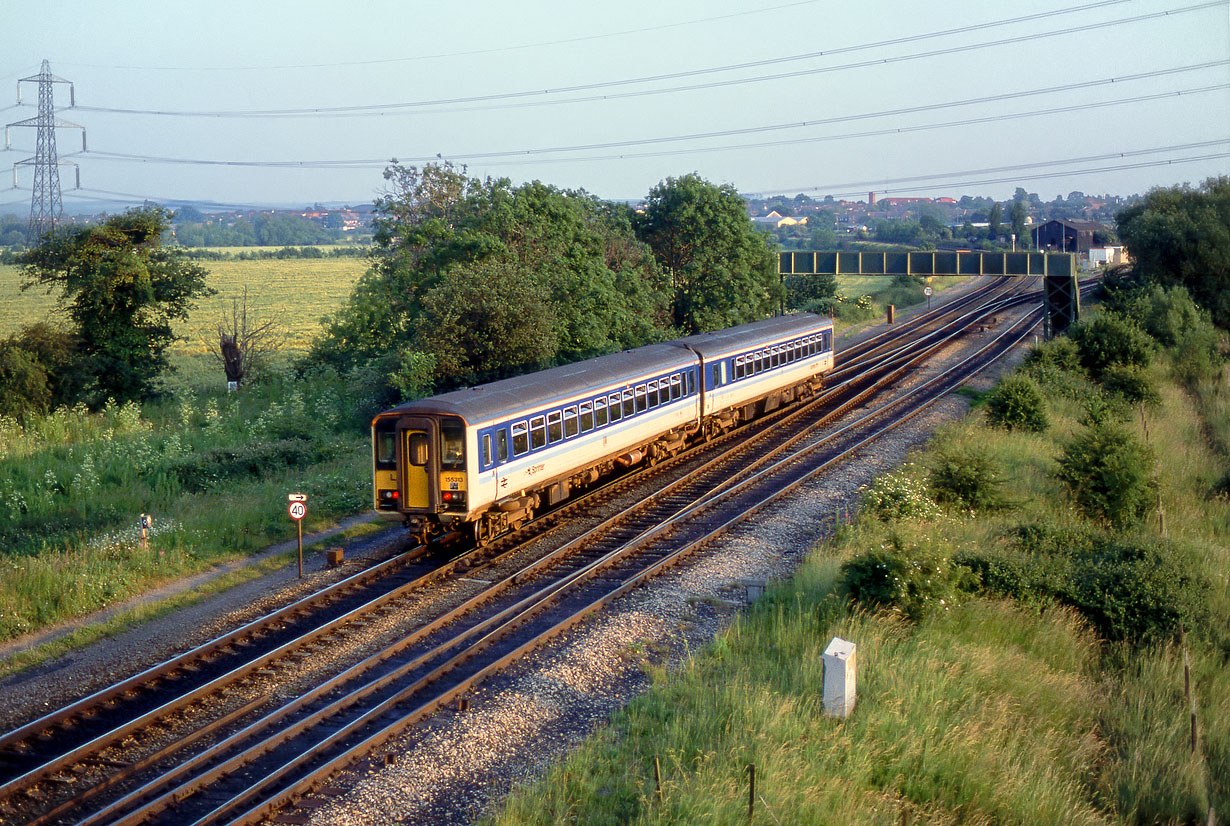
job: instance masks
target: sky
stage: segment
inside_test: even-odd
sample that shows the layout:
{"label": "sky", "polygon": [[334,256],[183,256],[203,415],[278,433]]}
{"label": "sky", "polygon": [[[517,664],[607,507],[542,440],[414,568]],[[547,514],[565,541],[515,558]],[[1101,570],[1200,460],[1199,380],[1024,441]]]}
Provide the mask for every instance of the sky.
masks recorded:
{"label": "sky", "polygon": [[[79,167],[60,166],[65,209],[117,209],[134,200],[238,206],[368,203],[384,191],[383,170],[392,158],[418,166],[439,157],[465,165],[472,176],[535,180],[612,199],[640,199],[662,180],[692,172],[745,193],[849,197],[981,195],[1007,199],[1018,185],[1047,199],[1077,191],[1126,195],[1230,172],[1230,0],[1042,0],[1009,4],[972,0],[685,0],[606,3],[382,0],[185,3],[180,0],[48,0],[0,8],[0,117],[8,124],[37,116],[38,83],[17,81],[38,74],[42,61],[73,86],[55,84],[56,116],[85,128],[56,130],[59,159]],[[36,128],[11,127],[0,160],[3,171],[35,154]],[[33,169],[19,167],[16,188],[0,189],[0,212],[28,212]]]}

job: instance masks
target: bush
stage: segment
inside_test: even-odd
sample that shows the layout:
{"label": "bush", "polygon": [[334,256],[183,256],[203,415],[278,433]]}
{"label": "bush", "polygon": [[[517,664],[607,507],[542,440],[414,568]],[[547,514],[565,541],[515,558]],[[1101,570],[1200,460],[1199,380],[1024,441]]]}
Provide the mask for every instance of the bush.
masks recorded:
{"label": "bush", "polygon": [[1150,451],[1129,433],[1118,426],[1107,424],[1096,424],[1064,446],[1056,477],[1066,484],[1078,507],[1086,516],[1117,528],[1137,524],[1155,501],[1154,459]]}
{"label": "bush", "polygon": [[863,511],[885,522],[908,518],[933,519],[941,514],[936,504],[928,495],[924,486],[910,475],[908,466],[898,471],[882,475],[864,488],[860,504]]}
{"label": "bush", "polygon": [[1113,312],[1105,312],[1090,321],[1076,324],[1069,331],[1069,335],[1078,347],[1082,364],[1093,377],[1099,378],[1106,369],[1114,365],[1123,365],[1144,368],[1151,362],[1154,351],[1153,341],[1147,333],[1131,321]]}
{"label": "bush", "polygon": [[1162,541],[1132,540],[1098,537],[1074,555],[1070,586],[1063,597],[1080,611],[1106,639],[1138,641],[1173,637],[1180,626],[1191,628],[1201,625],[1204,612],[1204,599],[1209,586],[1191,572],[1197,570],[1195,563],[1175,545]]}
{"label": "bush", "polygon": [[1139,368],[1125,365],[1114,365],[1107,368],[1102,375],[1102,385],[1110,393],[1121,398],[1130,404],[1144,403],[1153,406],[1160,404],[1161,397],[1155,383],[1147,372]]}
{"label": "bush", "polygon": [[1065,371],[1076,371],[1081,370],[1080,353],[1075,343],[1069,338],[1065,336],[1058,336],[1050,341],[1042,343],[1035,347],[1031,348],[1024,361],[1026,367],[1042,367]]}
{"label": "bush", "polygon": [[1125,640],[1136,643],[1172,636],[1180,625],[1190,629],[1201,627],[1206,611],[1204,606],[1209,584],[1191,571],[1199,570],[1188,552],[1176,544],[1160,540],[1113,537],[1089,531],[1053,529],[1042,525],[1022,525],[1010,531],[1007,546],[981,548],[954,554],[954,563],[968,569],[982,591],[992,596],[1009,597],[1028,603],[1055,600],[1074,607],[1108,640]]}
{"label": "bush", "polygon": [[938,454],[929,475],[929,484],[935,499],[940,504],[973,512],[993,510],[1003,506],[1002,479],[997,475],[993,462],[982,452],[961,453],[944,451]]}
{"label": "bush", "polygon": [[1050,424],[1046,411],[1046,403],[1040,388],[1032,379],[1020,374],[1012,374],[1002,379],[987,397],[987,420],[993,425],[1011,430],[1021,430],[1029,432],[1044,432]]}
{"label": "bush", "polygon": [[847,600],[872,608],[896,610],[915,622],[935,611],[946,610],[959,602],[962,590],[969,587],[969,571],[933,548],[918,546],[907,547],[899,535],[893,534],[882,548],[862,552],[841,565],[839,585]]}

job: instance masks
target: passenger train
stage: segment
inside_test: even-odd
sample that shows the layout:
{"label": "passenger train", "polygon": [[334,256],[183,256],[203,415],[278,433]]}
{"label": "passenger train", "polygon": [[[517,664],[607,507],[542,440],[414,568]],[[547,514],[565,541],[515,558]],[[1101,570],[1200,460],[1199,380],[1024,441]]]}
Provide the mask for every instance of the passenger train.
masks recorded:
{"label": "passenger train", "polygon": [[447,531],[468,531],[480,545],[529,521],[538,509],[554,505],[616,470],[643,463],[653,464],[681,452],[689,443],[713,437],[755,417],[818,392],[834,361],[832,320],[813,314],[792,314],[625,351],[406,403],[376,416],[372,422],[374,506],[379,514],[401,519],[424,540]]}

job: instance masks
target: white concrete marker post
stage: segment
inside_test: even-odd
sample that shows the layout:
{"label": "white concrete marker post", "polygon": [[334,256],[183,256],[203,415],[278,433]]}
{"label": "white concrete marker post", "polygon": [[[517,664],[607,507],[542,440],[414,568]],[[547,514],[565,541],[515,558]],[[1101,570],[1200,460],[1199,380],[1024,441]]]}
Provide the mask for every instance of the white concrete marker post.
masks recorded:
{"label": "white concrete marker post", "polygon": [[834,637],[825,650],[823,656],[824,672],[823,701],[825,714],[845,719],[852,713],[856,699],[856,647],[854,643]]}

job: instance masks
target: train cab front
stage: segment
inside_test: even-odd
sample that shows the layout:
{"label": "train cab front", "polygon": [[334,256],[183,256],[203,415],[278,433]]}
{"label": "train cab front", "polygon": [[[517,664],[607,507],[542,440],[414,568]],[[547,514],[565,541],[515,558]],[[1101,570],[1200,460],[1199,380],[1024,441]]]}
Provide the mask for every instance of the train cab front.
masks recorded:
{"label": "train cab front", "polygon": [[463,521],[468,512],[465,453],[465,424],[459,417],[418,415],[391,412],[377,416],[373,423],[374,507],[378,514],[403,518],[412,531],[426,539]]}

